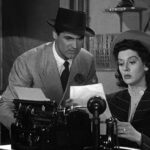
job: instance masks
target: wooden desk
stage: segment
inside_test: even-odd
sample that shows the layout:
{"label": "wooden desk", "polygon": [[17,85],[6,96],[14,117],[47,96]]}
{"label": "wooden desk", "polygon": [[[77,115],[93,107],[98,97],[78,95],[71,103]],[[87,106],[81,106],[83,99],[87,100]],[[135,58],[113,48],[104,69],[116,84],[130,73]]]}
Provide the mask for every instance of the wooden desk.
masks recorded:
{"label": "wooden desk", "polygon": [[105,9],[105,12],[116,13],[119,15],[120,19],[120,32],[122,32],[123,17],[123,13],[127,12],[138,13],[139,15],[139,30],[143,31],[142,30],[142,12],[148,8],[138,7],[114,7],[116,8],[111,8]]}

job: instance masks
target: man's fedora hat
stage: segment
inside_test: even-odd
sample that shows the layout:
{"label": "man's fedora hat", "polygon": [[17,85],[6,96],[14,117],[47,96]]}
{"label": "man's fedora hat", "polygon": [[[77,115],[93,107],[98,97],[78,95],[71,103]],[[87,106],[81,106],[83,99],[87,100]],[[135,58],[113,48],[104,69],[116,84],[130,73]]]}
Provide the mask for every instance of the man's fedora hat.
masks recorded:
{"label": "man's fedora hat", "polygon": [[56,29],[58,31],[65,31],[79,35],[95,35],[95,32],[93,30],[86,26],[86,14],[84,12],[80,11],[70,10],[72,9],[59,8],[57,13],[55,21],[54,19],[50,19],[52,20],[47,21],[49,25],[50,25]]}
{"label": "man's fedora hat", "polygon": [[122,42],[124,40],[136,40],[140,42],[142,43],[140,44],[143,44],[149,51],[150,53],[150,36],[149,34],[142,31],[136,30],[129,30],[124,32],[123,32],[116,36],[116,37],[113,41],[111,45],[111,49],[114,50],[115,45],[118,43]]}

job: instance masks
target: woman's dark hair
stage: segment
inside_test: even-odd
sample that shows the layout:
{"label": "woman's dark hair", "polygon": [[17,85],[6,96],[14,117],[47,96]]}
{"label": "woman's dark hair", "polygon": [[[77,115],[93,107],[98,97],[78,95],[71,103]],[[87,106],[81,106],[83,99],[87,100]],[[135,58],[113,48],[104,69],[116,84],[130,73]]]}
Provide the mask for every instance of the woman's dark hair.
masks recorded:
{"label": "woman's dark hair", "polygon": [[[137,52],[137,53],[141,59],[144,64],[149,68],[147,72],[146,70],[146,80],[147,86],[150,86],[150,53],[148,49],[139,41],[135,40],[126,40],[126,39],[118,43],[114,46],[113,54],[116,61],[118,60],[118,55],[120,51],[123,51],[127,49],[130,49],[136,52]],[[117,66],[117,70],[115,76],[116,77],[118,81],[117,85],[121,87],[127,87],[127,85],[123,80],[120,72],[119,69],[118,64]]]}

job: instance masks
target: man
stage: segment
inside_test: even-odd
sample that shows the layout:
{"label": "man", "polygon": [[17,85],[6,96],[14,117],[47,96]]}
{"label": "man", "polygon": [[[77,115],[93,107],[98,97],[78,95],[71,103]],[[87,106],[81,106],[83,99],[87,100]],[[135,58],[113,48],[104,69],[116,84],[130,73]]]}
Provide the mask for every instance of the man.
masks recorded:
{"label": "man", "polygon": [[[41,88],[47,98],[51,100],[55,100],[59,106],[65,106],[65,102],[69,97],[69,90],[71,85],[81,85],[97,83],[98,79],[97,80],[95,65],[93,56],[86,50],[82,48],[83,44],[84,36],[87,34],[94,34],[94,31],[86,26],[86,14],[83,12],[75,11],[63,8],[59,8],[55,21],[53,20],[47,22],[54,28],[53,35],[54,41],[52,42],[46,43],[30,50],[18,57],[14,63],[9,76],[9,83],[5,91],[2,96],[1,102],[0,115],[0,120],[6,127],[10,128],[12,122],[14,122],[13,112],[12,112],[14,108],[13,104],[13,100],[18,98],[14,88],[15,86],[26,87]],[[61,80],[62,76],[66,77],[69,75],[68,79],[62,79],[62,83]],[[64,62],[67,64],[65,69]]]}

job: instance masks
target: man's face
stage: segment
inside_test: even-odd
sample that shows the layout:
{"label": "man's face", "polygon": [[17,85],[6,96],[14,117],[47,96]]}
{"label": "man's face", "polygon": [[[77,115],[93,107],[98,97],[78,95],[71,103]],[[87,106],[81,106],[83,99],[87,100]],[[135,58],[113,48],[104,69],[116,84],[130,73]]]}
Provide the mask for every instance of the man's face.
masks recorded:
{"label": "man's face", "polygon": [[56,48],[56,50],[59,56],[64,59],[74,59],[80,51],[83,45],[83,42],[84,36],[74,35],[76,34],[65,32],[60,33],[59,35],[55,34]]}

